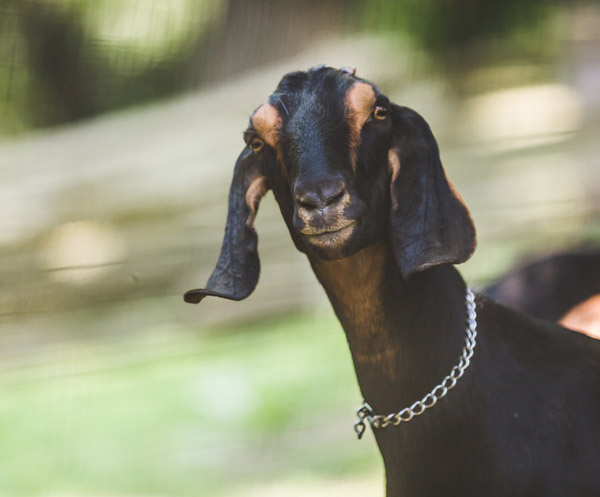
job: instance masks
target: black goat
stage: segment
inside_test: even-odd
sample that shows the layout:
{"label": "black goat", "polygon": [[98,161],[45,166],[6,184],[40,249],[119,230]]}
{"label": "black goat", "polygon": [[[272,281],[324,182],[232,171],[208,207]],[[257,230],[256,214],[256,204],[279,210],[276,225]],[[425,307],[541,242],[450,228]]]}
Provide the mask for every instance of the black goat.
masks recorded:
{"label": "black goat", "polygon": [[592,296],[600,293],[600,249],[593,246],[582,246],[565,251],[528,258],[512,269],[487,289],[485,293],[497,301],[528,313],[541,319],[556,321],[568,312],[571,308]]}
{"label": "black goat", "polygon": [[[466,339],[461,366],[457,368],[466,333],[466,284],[452,265],[467,260],[475,249],[475,230],[467,208],[444,174],[435,139],[423,118],[410,109],[394,105],[371,83],[356,77],[353,69],[317,68],[285,75],[268,101],[254,112],[244,136],[247,145],[237,160],[229,200],[229,210],[221,255],[205,289],[186,292],[185,301],[195,304],[208,295],[237,300],[247,297],[257,285],[259,273],[257,238],[253,223],[261,197],[271,188],[296,247],[305,254],[325,290],[346,333],[362,394],[371,407],[359,410],[362,422],[373,421],[375,437],[385,463],[388,496],[600,496],[600,342],[535,319],[481,296],[476,299],[478,340],[469,366],[473,335]],[[381,416],[412,405],[414,413],[423,415],[399,426],[386,426]]]}
{"label": "black goat", "polygon": [[566,251],[531,258],[518,265],[484,291],[488,295],[499,302],[532,315],[538,318],[558,322],[563,326],[600,339],[600,250],[593,246],[584,246]]}

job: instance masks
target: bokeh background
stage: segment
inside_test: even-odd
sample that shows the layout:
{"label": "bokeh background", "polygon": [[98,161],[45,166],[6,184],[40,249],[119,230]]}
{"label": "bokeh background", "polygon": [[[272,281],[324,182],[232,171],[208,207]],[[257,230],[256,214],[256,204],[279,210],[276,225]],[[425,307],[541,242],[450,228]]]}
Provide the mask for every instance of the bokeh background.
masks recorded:
{"label": "bokeh background", "polygon": [[271,195],[264,200],[257,221],[263,270],[257,291],[243,303],[207,300],[197,307],[183,304],[182,292],[204,284],[218,256],[225,218],[228,184],[249,114],[266,99],[284,73],[321,64],[358,66],[358,75],[374,81],[393,101],[414,108],[427,119],[439,141],[445,168],[469,205],[478,228],[479,250],[461,270],[471,284],[483,287],[525,255],[600,242],[600,9],[598,2],[563,0],[304,0],[0,0],[0,495],[15,497],[212,496],[383,495],[383,472],[372,436],[358,443],[351,428],[360,399],[345,339],[304,257],[294,250]]}

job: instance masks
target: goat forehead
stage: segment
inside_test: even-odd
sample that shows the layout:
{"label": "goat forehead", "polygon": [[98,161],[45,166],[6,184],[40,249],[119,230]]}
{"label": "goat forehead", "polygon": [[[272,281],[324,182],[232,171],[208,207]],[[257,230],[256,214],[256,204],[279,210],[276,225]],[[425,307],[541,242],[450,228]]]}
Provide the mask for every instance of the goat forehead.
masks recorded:
{"label": "goat forehead", "polygon": [[353,152],[360,142],[360,131],[372,112],[379,92],[375,86],[350,74],[330,68],[325,68],[307,73],[293,73],[285,76],[267,102],[258,108],[251,118],[252,126],[268,144],[278,149],[282,138],[301,141],[304,146],[306,141],[313,144],[321,143],[350,132],[350,140]]}
{"label": "goat forehead", "polygon": [[342,72],[333,68],[324,67],[311,70],[307,72],[295,72],[286,74],[279,83],[275,92],[281,94],[286,94],[290,96],[299,95],[305,92],[316,92],[323,94],[332,95],[345,92],[348,87],[352,85],[355,79],[347,73]]}
{"label": "goat forehead", "polygon": [[326,81],[313,85],[306,85],[301,94],[296,99],[299,108],[305,105],[327,107],[346,107],[350,105],[353,107],[360,108],[370,104],[375,99],[375,88],[369,83],[346,76],[343,76],[343,81],[334,81],[329,83]]}
{"label": "goat forehead", "polygon": [[321,91],[322,87],[312,88],[305,88],[301,94],[290,98],[278,97],[280,101],[286,100],[295,102],[294,106],[283,106],[288,115],[283,115],[287,130],[296,133],[305,128],[307,124],[323,127],[327,131],[332,131],[344,129],[342,125],[349,124],[360,129],[369,117],[375,105],[377,92],[371,84],[360,81],[353,81],[345,87],[337,86],[334,91]]}
{"label": "goat forehead", "polygon": [[336,69],[328,67],[318,67],[306,72],[295,72],[286,74],[280,82],[270,100],[274,101],[283,100],[288,108],[293,111],[308,105],[326,107],[333,105],[344,105],[346,95],[350,88],[357,84],[371,85],[346,71]]}
{"label": "goat forehead", "polygon": [[343,98],[336,98],[333,96],[320,94],[316,92],[306,94],[297,107],[290,116],[289,123],[289,130],[296,133],[301,132],[306,132],[306,128],[317,125],[324,126],[330,128],[344,121],[346,116]]}

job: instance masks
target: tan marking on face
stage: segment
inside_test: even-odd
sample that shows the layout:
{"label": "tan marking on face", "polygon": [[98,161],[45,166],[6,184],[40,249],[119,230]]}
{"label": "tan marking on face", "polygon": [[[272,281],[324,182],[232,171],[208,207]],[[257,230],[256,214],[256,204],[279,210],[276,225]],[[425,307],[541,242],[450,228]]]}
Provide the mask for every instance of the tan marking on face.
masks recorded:
{"label": "tan marking on face", "polygon": [[600,293],[579,304],[569,311],[560,319],[559,324],[568,328],[600,340]]}
{"label": "tan marking on face", "polygon": [[288,181],[290,181],[287,169],[284,164],[283,157],[279,143],[279,134],[281,129],[282,123],[281,117],[275,107],[267,103],[258,108],[253,115],[251,119],[254,128],[262,139],[269,145],[275,149],[277,158],[282,168],[284,175]]}
{"label": "tan marking on face", "polygon": [[253,127],[264,141],[273,148],[277,149],[279,134],[282,123],[281,118],[275,107],[267,103],[257,109],[251,118]]}
{"label": "tan marking on face", "polygon": [[266,176],[257,176],[251,183],[246,192],[245,201],[250,210],[250,214],[246,222],[246,226],[252,227],[257,213],[260,201],[268,191],[268,182]]}
{"label": "tan marking on face", "polygon": [[350,149],[353,167],[356,167],[357,157],[357,150],[361,140],[361,130],[373,110],[376,100],[375,91],[368,83],[357,82],[347,91],[345,99],[346,114],[350,125]]}

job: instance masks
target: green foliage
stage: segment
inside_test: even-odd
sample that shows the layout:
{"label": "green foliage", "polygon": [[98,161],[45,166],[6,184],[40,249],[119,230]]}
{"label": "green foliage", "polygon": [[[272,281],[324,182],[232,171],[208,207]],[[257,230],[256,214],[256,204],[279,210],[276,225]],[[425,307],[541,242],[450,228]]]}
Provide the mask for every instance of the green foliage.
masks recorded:
{"label": "green foliage", "polygon": [[185,75],[195,58],[196,44],[222,15],[224,1],[175,0],[166,3],[154,2],[99,0],[65,0],[49,2],[42,0],[8,1],[0,5],[0,104],[0,136],[16,134],[25,129],[58,124],[72,121],[174,94],[190,87]]}
{"label": "green foliage", "polygon": [[[363,13],[360,17],[365,28],[369,30],[380,30],[401,33],[407,36],[434,56],[439,64],[447,67],[460,62],[464,63],[485,62],[484,58],[490,55],[489,50],[502,46],[518,57],[523,56],[525,52],[537,51],[540,47],[540,38],[544,35],[556,12],[556,4],[545,0],[535,0],[524,2],[520,0],[493,0],[484,2],[479,0],[365,0]],[[470,60],[479,51],[488,54],[475,60]],[[532,34],[531,38],[522,36],[524,31]]]}

